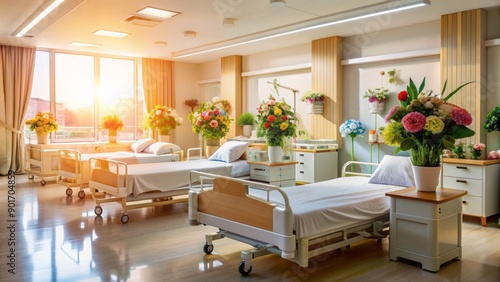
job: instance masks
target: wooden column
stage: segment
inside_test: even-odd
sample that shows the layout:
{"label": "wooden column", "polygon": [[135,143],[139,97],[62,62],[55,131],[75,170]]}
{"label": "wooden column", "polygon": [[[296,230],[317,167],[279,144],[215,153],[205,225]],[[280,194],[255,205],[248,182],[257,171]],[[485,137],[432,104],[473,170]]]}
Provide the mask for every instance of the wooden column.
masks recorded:
{"label": "wooden column", "polygon": [[343,147],[338,128],[342,122],[342,67],[341,63],[342,57],[342,38],[336,36],[312,41],[312,46],[311,57],[312,65],[311,69],[312,73],[312,89],[326,94],[325,106],[323,115],[312,115],[311,122],[311,138],[318,139],[336,139],[339,143],[339,148]]}
{"label": "wooden column", "polygon": [[237,125],[236,120],[242,112],[242,78],[241,74],[242,70],[242,56],[233,55],[235,56],[221,57],[221,99],[227,99],[230,103],[231,109],[229,114],[232,119],[230,130],[227,137],[233,137],[241,135],[242,129]]}
{"label": "wooden column", "polygon": [[467,11],[445,15],[441,16],[441,58],[440,62],[441,76],[441,83],[448,81],[446,95],[462,84],[471,81],[475,81],[475,83],[468,85],[456,94],[448,101],[470,111],[473,119],[473,124],[469,127],[476,132],[475,136],[463,141],[467,143],[485,142],[487,137],[483,128],[487,111],[486,106],[486,85],[484,82],[486,78],[486,49],[485,45],[487,21],[487,11],[480,9]]}

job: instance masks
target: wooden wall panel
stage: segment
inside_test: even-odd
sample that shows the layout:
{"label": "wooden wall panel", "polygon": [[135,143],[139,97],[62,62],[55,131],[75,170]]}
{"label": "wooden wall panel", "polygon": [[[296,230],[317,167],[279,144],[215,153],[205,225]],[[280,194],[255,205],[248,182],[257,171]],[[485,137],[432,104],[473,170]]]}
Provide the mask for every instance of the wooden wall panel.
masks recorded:
{"label": "wooden wall panel", "polygon": [[324,115],[313,115],[311,121],[311,138],[316,139],[336,139],[339,143],[339,149],[342,141],[338,128],[342,122],[342,67],[341,63],[342,57],[342,37],[330,37],[312,41],[311,61],[312,83],[312,89],[326,94],[327,98],[325,102]]}
{"label": "wooden wall panel", "polygon": [[476,135],[464,141],[467,143],[485,142],[486,136],[483,127],[485,120],[486,112],[486,86],[484,82],[486,73],[486,49],[485,45],[487,20],[486,19],[487,15],[485,10],[479,9],[474,10],[445,15],[441,16],[441,83],[448,82],[446,94],[463,84],[470,81],[476,82],[465,87],[451,99],[449,101],[452,103],[469,110],[473,118],[473,123],[470,128],[476,131]]}
{"label": "wooden wall panel", "polygon": [[243,102],[242,95],[242,78],[241,74],[242,70],[242,56],[233,55],[235,56],[221,57],[221,98],[229,100],[231,107],[230,116],[233,120],[231,123],[231,127],[227,137],[233,137],[241,135],[242,131],[241,127],[237,126],[236,120],[242,112],[242,106]]}

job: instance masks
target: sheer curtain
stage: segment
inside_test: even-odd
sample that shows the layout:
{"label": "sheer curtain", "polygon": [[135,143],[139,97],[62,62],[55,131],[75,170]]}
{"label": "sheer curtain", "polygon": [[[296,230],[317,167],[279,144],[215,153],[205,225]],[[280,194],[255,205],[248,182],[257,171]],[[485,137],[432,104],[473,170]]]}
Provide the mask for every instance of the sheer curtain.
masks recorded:
{"label": "sheer curtain", "polygon": [[34,68],[36,49],[34,48],[17,47],[0,45],[0,175],[6,175],[10,169],[18,173],[24,171],[24,155],[23,120],[29,104]]}
{"label": "sheer curtain", "polygon": [[[142,74],[144,89],[145,103],[147,112],[151,111],[156,105],[164,105],[170,107],[175,107],[174,90],[174,62],[158,59],[142,58]],[[155,138],[158,136],[154,136],[151,138]]]}

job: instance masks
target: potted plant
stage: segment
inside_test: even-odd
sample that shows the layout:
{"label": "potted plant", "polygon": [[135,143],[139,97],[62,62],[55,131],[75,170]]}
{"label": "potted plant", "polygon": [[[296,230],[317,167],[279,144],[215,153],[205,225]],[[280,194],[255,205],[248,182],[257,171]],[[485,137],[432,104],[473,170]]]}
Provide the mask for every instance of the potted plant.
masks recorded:
{"label": "potted plant", "polygon": [[210,101],[202,103],[195,112],[189,114],[189,119],[192,124],[192,131],[197,134],[201,134],[206,141],[206,156],[209,157],[216,151],[220,144],[220,140],[226,136],[230,129],[231,118],[228,113],[230,109],[229,101],[215,97]]}
{"label": "potted plant", "polygon": [[368,89],[363,97],[364,98],[368,98],[369,105],[369,109],[371,114],[381,114],[384,110],[385,106],[385,102],[387,99],[389,90],[383,87],[379,87],[381,88]]}
{"label": "potted plant", "polygon": [[484,128],[488,133],[494,131],[500,131],[500,106],[497,106],[487,113],[486,120],[484,126]]}
{"label": "potted plant", "polygon": [[100,129],[104,129],[108,130],[108,141],[112,143],[116,142],[117,140],[117,131],[122,129],[124,125],[123,121],[116,114],[112,114],[110,115],[104,116],[100,125]]}
{"label": "potted plant", "polygon": [[317,91],[310,90],[306,92],[303,95],[300,100],[304,102],[308,102],[308,113],[313,114],[323,114],[324,110],[324,103],[326,96],[326,95],[322,93]]}
{"label": "potted plant", "polygon": [[151,129],[156,129],[158,132],[159,140],[165,142],[169,142],[171,131],[182,124],[182,118],[177,114],[175,109],[162,105],[158,105],[148,113],[147,120],[147,126]]}
{"label": "potted plant", "polygon": [[242,114],[238,117],[237,123],[238,121],[238,125],[243,127],[243,136],[248,138],[249,137],[251,136],[251,132],[255,123],[255,118],[254,114],[250,113],[251,112],[247,112]]}
{"label": "potted plant", "polygon": [[36,132],[38,144],[47,144],[48,133],[58,131],[58,125],[52,113],[48,112],[38,112],[32,119],[26,120],[25,125],[29,125],[29,129]]}

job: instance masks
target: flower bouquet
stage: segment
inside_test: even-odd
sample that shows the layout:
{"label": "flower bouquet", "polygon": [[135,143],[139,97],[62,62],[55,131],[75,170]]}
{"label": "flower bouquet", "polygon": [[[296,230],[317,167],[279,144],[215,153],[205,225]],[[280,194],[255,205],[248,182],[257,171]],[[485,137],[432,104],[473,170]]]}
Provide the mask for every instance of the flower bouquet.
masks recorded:
{"label": "flower bouquet", "polygon": [[324,102],[326,95],[322,93],[315,91],[310,90],[306,92],[303,95],[300,100],[304,102],[305,101],[307,101],[311,103],[316,102]]}
{"label": "flower bouquet", "polygon": [[54,132],[58,130],[58,125],[52,113],[48,112],[38,112],[33,118],[26,120],[25,125],[28,125],[30,130],[34,131],[38,134],[46,134],[52,132]]}
{"label": "flower bouquet", "polygon": [[270,94],[269,99],[262,102],[258,109],[257,120],[258,127],[257,132],[257,137],[265,137],[267,145],[272,146],[278,146],[283,148],[284,144],[284,137],[296,137],[296,130],[297,128],[295,123],[296,119],[295,115],[290,106],[283,100],[285,99],[278,100]]}
{"label": "flower bouquet", "polygon": [[443,88],[441,95],[437,95],[431,92],[423,92],[425,85],[425,77],[418,89],[411,79],[406,91],[402,91],[397,95],[401,105],[394,106],[385,117],[385,121],[388,123],[384,131],[384,139],[388,145],[398,147],[395,152],[410,150],[412,164],[416,166],[431,167],[440,167],[440,159],[443,149],[447,149],[452,150],[455,146],[455,139],[459,139],[473,136],[476,132],[466,127],[472,123],[472,117],[468,111],[455,105],[445,102],[463,87],[469,83],[462,85],[443,98],[443,95],[446,88],[446,82]]}
{"label": "flower bouquet", "polygon": [[123,121],[115,114],[111,114],[113,115],[108,115],[103,117],[100,126],[101,129],[114,130],[122,130],[122,129],[124,125]]}
{"label": "flower bouquet", "polygon": [[183,120],[176,112],[176,110],[166,106],[158,105],[148,113],[147,120],[147,126],[152,129],[156,128],[158,130],[158,134],[163,135],[169,135],[171,131],[175,129],[176,127],[181,125]]}
{"label": "flower bouquet", "polygon": [[473,144],[470,144],[468,147],[471,153],[471,157],[475,160],[478,160],[481,156],[484,149],[485,149],[485,145],[482,143],[477,143]]}
{"label": "flower bouquet", "polygon": [[204,139],[208,141],[213,140],[219,140],[225,137],[229,131],[231,119],[228,114],[229,109],[229,103],[227,100],[223,100],[218,97],[214,97],[211,101],[202,103],[198,109],[193,113],[189,114],[189,118],[192,124],[192,131],[197,134],[201,133]]}

